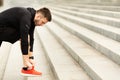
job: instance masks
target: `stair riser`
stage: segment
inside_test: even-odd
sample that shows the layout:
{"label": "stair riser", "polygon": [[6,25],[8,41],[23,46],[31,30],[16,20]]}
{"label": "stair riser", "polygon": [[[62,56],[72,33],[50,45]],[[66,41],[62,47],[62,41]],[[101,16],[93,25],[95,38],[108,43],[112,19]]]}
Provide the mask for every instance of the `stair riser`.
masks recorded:
{"label": "stair riser", "polygon": [[49,30],[56,38],[61,44],[62,45],[63,45],[68,52],[69,54],[70,52],[70,55],[74,58],[72,59],[76,59],[74,60],[78,62],[81,67],[82,65],[82,67],[90,77],[94,80],[102,80],[89,66],[78,56],[76,52],[73,51],[75,50],[73,50],[68,46],[70,45],[68,45],[60,38],[50,29],[48,28],[50,27],[47,27]]}
{"label": "stair riser", "polygon": [[[1,56],[0,59],[1,62],[0,63],[1,64],[0,69],[1,73],[0,74],[0,80],[2,80],[4,76],[5,71],[8,60],[9,56],[9,52],[11,51],[11,44],[9,42],[9,44],[5,42],[6,43],[3,42],[0,48],[1,48],[0,51],[1,52],[0,55]],[[7,49],[7,50],[6,51],[6,49]]]}
{"label": "stair riser", "polygon": [[90,5],[71,5],[79,8],[82,8],[92,9],[103,10],[112,11],[119,12],[120,11],[120,7],[112,6],[102,6]]}
{"label": "stair riser", "polygon": [[92,14],[100,15],[109,17],[118,18],[119,20],[120,16],[120,13],[111,12],[101,11],[103,10],[98,10],[86,9],[82,8],[68,7],[58,6],[59,8],[66,9],[74,11],[87,13]]}
{"label": "stair riser", "polygon": [[107,48],[103,45],[100,44],[96,42],[91,39],[90,39],[87,37],[77,32],[76,32],[73,30],[67,27],[63,24],[60,24],[60,23],[56,21],[57,25],[58,24],[65,29],[78,37],[83,40],[90,45],[99,51],[112,60],[118,64],[120,64],[120,56],[118,55],[114,52]]}
{"label": "stair riser", "polygon": [[101,28],[96,27],[93,25],[81,22],[68,18],[65,17],[60,15],[55,14],[53,15],[59,16],[65,19],[80,25],[81,26],[87,27],[86,28],[101,34],[112,39],[117,40],[115,41],[120,41],[120,34],[112,33],[114,32],[107,31]]}
{"label": "stair riser", "polygon": [[85,14],[78,14],[80,15],[72,13],[64,11],[59,10],[55,10],[63,13],[71,14],[69,15],[77,16],[83,18],[84,18],[98,22],[108,25],[120,28],[120,22],[118,21],[109,20],[95,17],[89,16],[83,15]]}
{"label": "stair riser", "polygon": [[49,65],[53,74],[55,78],[55,80],[60,80],[58,76],[54,66],[48,54],[48,52],[45,47],[44,43],[40,37],[39,31],[36,31],[38,36],[39,36],[39,39],[45,52],[45,54],[47,58],[48,62],[49,60]]}

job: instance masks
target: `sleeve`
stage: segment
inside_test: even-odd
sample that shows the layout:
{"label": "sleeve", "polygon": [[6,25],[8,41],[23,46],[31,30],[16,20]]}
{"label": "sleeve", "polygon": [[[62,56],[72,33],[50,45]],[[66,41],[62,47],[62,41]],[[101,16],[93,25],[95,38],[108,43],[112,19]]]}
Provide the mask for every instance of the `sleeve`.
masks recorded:
{"label": "sleeve", "polygon": [[21,50],[23,55],[27,55],[28,53],[28,46],[29,48],[28,40],[28,36],[31,23],[31,21],[29,20],[31,20],[29,15],[26,15],[22,17],[20,24],[20,30],[21,44]]}
{"label": "sleeve", "polygon": [[32,31],[34,30],[30,31],[30,51],[33,52],[33,48],[34,40],[34,31]]}

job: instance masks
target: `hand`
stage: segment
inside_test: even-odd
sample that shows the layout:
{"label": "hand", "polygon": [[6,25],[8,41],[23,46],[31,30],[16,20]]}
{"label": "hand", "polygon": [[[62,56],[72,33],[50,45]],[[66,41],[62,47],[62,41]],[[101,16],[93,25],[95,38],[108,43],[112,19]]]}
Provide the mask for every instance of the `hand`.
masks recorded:
{"label": "hand", "polygon": [[29,58],[29,62],[34,66],[35,66],[34,55],[33,57],[33,52],[29,51],[28,55],[30,56],[28,57],[32,57],[34,58]]}
{"label": "hand", "polygon": [[28,69],[32,69],[32,65],[33,66],[30,61],[29,58],[29,56],[27,55],[23,55],[23,61],[24,67],[28,67]]}
{"label": "hand", "polygon": [[35,66],[35,63],[34,59],[29,59],[29,62],[33,65],[31,66]]}

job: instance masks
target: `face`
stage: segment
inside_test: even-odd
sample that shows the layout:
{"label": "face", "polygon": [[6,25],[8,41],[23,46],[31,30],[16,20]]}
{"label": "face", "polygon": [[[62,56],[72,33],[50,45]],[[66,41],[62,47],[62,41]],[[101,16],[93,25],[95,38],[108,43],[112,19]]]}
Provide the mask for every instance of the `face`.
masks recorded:
{"label": "face", "polygon": [[36,13],[34,19],[35,26],[42,26],[48,22],[47,18],[46,18],[40,13]]}

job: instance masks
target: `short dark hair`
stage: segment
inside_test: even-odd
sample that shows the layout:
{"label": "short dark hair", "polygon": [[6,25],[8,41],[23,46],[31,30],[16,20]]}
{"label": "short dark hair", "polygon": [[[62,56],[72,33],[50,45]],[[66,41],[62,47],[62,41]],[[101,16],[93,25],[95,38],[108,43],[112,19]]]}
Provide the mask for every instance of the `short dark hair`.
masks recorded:
{"label": "short dark hair", "polygon": [[52,16],[50,10],[48,8],[44,7],[36,11],[42,13],[42,15],[46,18],[47,18],[48,21],[51,21],[52,20]]}

